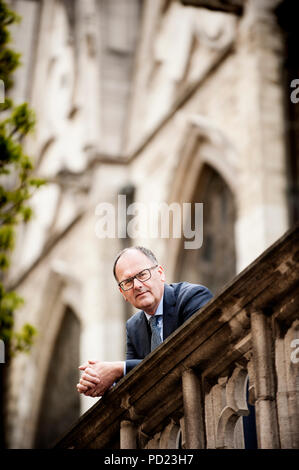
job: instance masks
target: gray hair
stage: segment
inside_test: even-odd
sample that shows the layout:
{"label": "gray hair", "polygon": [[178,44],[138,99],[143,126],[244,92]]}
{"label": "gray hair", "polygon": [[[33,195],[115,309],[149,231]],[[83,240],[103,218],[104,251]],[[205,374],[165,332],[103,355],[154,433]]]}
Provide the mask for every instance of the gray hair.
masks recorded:
{"label": "gray hair", "polygon": [[113,273],[116,280],[117,280],[116,271],[116,266],[118,261],[122,255],[126,252],[130,250],[137,250],[141,252],[150,259],[153,263],[158,264],[158,262],[155,255],[154,254],[151,250],[142,246],[133,246],[135,247],[130,247],[126,248],[119,252],[115,260],[113,268]]}

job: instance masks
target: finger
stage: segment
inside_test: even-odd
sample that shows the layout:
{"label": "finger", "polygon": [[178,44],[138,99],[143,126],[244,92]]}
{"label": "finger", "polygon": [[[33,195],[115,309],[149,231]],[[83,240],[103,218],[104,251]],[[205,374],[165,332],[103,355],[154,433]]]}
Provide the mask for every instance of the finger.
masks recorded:
{"label": "finger", "polygon": [[97,378],[99,377],[99,373],[94,370],[93,368],[89,367],[85,369],[85,373]]}
{"label": "finger", "polygon": [[97,385],[96,384],[87,380],[85,380],[81,378],[80,380],[80,384],[89,388],[93,388]]}
{"label": "finger", "polygon": [[96,385],[95,383],[84,378],[86,377],[82,376],[79,381],[80,384],[85,386],[94,388]]}
{"label": "finger", "polygon": [[77,390],[81,393],[86,392],[84,391],[88,390],[88,387],[87,387],[83,385],[79,384],[77,386]]}
{"label": "finger", "polygon": [[85,380],[90,381],[93,383],[99,383],[101,380],[99,376],[97,375],[91,375],[87,373],[86,372],[86,371],[82,374],[81,379]]}
{"label": "finger", "polygon": [[96,364],[96,361],[94,360],[87,360],[89,361],[83,364],[78,367],[80,370],[84,370],[85,369],[90,365],[92,365]]}
{"label": "finger", "polygon": [[93,383],[97,384],[101,382],[101,379],[99,377],[90,375],[85,372],[82,376],[82,379],[85,380],[89,381]]}
{"label": "finger", "polygon": [[77,389],[79,386],[80,389],[87,388],[86,386],[85,386],[79,382],[77,385]]}

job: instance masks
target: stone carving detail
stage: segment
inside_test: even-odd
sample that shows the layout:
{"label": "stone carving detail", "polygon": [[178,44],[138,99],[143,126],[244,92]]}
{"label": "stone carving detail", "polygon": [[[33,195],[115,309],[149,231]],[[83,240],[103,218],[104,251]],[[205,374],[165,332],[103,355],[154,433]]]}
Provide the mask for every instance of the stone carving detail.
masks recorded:
{"label": "stone carving detail", "polygon": [[234,42],[236,35],[236,18],[232,15],[200,9],[185,8],[177,2],[172,2],[158,23],[156,37],[153,43],[151,69],[147,81],[147,109],[146,132],[150,131],[163,115],[167,113],[173,103],[186,87],[202,78],[212,66],[219,61],[224,51]]}
{"label": "stone carving detail", "polygon": [[219,12],[211,14],[211,12],[206,10],[201,10],[199,15],[196,16],[194,20],[194,31],[200,43],[201,43],[212,49],[223,49],[229,45],[234,40],[236,32],[236,17],[233,15],[229,15]]}
{"label": "stone carving detail", "polygon": [[157,433],[147,444],[145,447],[147,449],[174,449],[178,448],[180,435],[180,428],[176,422],[172,420],[164,429],[161,433]]}
{"label": "stone carving detail", "polygon": [[244,448],[244,441],[241,417],[249,414],[246,398],[246,392],[248,375],[246,370],[238,366],[234,371],[230,378],[226,382],[222,382],[221,386],[222,390],[222,395],[225,404],[219,416],[216,433],[216,448]]}

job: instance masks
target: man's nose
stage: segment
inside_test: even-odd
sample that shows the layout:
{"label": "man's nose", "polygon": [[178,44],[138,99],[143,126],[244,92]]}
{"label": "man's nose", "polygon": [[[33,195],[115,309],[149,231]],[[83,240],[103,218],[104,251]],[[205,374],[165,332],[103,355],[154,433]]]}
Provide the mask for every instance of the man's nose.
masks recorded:
{"label": "man's nose", "polygon": [[133,288],[140,288],[138,287],[143,286],[143,283],[136,278],[135,277],[133,281],[134,285],[133,283]]}

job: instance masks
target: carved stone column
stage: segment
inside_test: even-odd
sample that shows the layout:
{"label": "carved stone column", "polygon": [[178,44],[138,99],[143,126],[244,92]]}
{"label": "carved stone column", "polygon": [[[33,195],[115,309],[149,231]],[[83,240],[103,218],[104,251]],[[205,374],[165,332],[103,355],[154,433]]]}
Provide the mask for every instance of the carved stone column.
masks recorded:
{"label": "carved stone column", "polygon": [[256,417],[258,444],[258,448],[280,448],[276,400],[275,368],[274,364],[272,331],[269,318],[261,311],[253,311],[251,314],[251,324],[253,351],[253,357],[255,380],[255,399]]}
{"label": "carved stone column", "polygon": [[136,429],[134,425],[131,421],[130,421],[125,420],[121,422],[120,427],[120,448],[123,449],[135,449],[137,448],[136,441]]}
{"label": "carved stone column", "polygon": [[205,448],[205,435],[203,413],[202,409],[203,405],[200,381],[192,369],[184,371],[182,378],[183,397],[184,407],[184,416],[186,439],[186,448],[191,449],[200,449]]}

